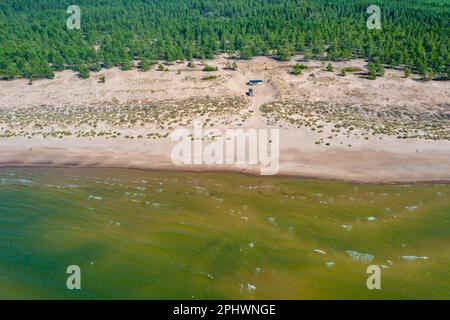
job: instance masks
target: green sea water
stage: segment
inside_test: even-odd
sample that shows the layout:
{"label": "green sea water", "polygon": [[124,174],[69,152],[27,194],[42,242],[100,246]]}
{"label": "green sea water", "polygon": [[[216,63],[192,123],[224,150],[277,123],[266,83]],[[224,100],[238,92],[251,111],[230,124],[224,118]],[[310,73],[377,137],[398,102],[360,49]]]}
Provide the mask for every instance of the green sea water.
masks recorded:
{"label": "green sea water", "polygon": [[[255,177],[226,173],[190,173],[108,169],[46,169],[10,168],[0,170],[0,298],[43,299],[373,299],[450,299],[450,185],[440,184],[394,185],[369,185],[288,178]],[[368,265],[378,265],[381,269],[381,290],[369,290],[366,285]],[[70,265],[78,265],[81,270],[81,290],[68,290],[66,268]]]}

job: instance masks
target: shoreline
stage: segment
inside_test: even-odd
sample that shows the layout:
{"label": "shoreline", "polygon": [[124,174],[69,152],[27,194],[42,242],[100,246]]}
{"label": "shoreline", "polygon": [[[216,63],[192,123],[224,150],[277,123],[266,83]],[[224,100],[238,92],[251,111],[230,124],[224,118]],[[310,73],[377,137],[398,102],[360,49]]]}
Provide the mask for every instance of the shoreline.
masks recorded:
{"label": "shoreline", "polygon": [[232,174],[241,175],[259,178],[267,178],[305,180],[310,180],[341,183],[348,184],[375,185],[400,185],[407,184],[418,185],[441,184],[450,184],[450,178],[441,180],[427,179],[405,180],[391,180],[379,181],[364,179],[359,180],[321,176],[306,175],[290,173],[278,173],[274,175],[263,176],[253,171],[249,170],[235,168],[209,169],[211,168],[204,169],[200,168],[196,169],[192,168],[186,169],[174,168],[153,168],[110,166],[94,166],[72,165],[66,165],[56,164],[52,165],[34,164],[28,164],[26,165],[14,163],[8,164],[0,163],[0,170],[7,169],[84,169],[93,170],[97,169],[112,170],[126,170],[150,172],[157,172],[162,173],[166,172],[187,173],[199,173],[203,174],[214,173]]}

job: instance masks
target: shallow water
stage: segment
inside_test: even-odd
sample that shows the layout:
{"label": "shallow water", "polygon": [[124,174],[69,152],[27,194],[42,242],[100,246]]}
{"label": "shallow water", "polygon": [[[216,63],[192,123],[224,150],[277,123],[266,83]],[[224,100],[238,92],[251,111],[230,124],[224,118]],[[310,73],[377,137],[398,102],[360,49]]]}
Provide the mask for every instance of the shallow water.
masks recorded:
{"label": "shallow water", "polygon": [[[207,299],[279,299],[354,298],[363,299],[450,298],[450,185],[438,184],[414,185],[367,185],[287,178],[265,178],[226,173],[187,173],[108,169],[14,169],[0,169],[0,298],[78,298]],[[373,263],[382,267],[381,290],[368,290],[366,268]],[[81,269],[81,290],[68,290],[66,286],[66,267],[77,264]]]}

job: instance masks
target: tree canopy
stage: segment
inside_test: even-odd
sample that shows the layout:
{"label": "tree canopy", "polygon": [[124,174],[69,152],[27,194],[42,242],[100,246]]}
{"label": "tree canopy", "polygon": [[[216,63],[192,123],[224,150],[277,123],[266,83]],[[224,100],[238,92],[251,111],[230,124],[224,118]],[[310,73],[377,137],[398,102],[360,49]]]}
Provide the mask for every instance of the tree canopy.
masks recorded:
{"label": "tree canopy", "polygon": [[19,77],[34,78],[52,78],[55,71],[66,69],[95,71],[102,67],[118,66],[126,70],[135,67],[133,60],[140,60],[142,69],[147,70],[151,61],[165,60],[171,62],[176,60],[211,59],[218,52],[238,53],[245,60],[257,55],[273,55],[282,60],[287,60],[294,53],[304,53],[309,58],[339,60],[360,57],[391,66],[403,66],[424,74],[431,72],[440,75],[448,75],[449,65],[450,0],[427,0],[405,1],[378,0],[377,4],[381,9],[382,30],[367,29],[366,22],[369,15],[366,11],[373,1],[367,0],[220,0],[77,0],[81,10],[81,30],[70,30],[66,27],[67,7],[72,4],[70,0],[1,0],[0,5],[0,78],[10,80]]}

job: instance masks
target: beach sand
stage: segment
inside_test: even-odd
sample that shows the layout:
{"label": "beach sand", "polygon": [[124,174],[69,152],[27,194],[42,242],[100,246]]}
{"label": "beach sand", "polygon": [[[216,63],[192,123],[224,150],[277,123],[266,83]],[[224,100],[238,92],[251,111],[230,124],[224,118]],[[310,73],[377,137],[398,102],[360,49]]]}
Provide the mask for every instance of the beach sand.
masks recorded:
{"label": "beach sand", "polygon": [[[150,169],[216,171],[235,171],[258,174],[259,166],[215,165],[175,165],[169,156],[175,143],[169,137],[147,138],[144,133],[162,131],[169,133],[179,127],[191,127],[191,122],[182,124],[180,119],[175,123],[167,115],[164,126],[146,119],[132,125],[114,126],[103,123],[94,126],[87,121],[81,125],[55,123],[48,128],[38,128],[29,123],[22,126],[6,121],[22,110],[26,113],[51,107],[68,109],[72,106],[91,106],[90,112],[96,108],[115,105],[124,110],[130,105],[145,106],[170,101],[181,106],[172,117],[208,118],[199,104],[184,113],[179,110],[190,101],[214,102],[225,99],[236,99],[238,108],[229,113],[216,110],[212,117],[213,127],[224,130],[228,128],[261,129],[276,128],[280,130],[280,175],[286,175],[365,182],[405,182],[450,181],[450,142],[447,138],[450,112],[450,87],[448,81],[420,81],[417,75],[405,80],[400,70],[386,69],[386,75],[374,81],[366,79],[363,72],[349,73],[344,77],[338,75],[340,68],[351,66],[363,69],[366,63],[362,60],[334,63],[335,72],[324,71],[326,64],[318,61],[302,62],[299,56],[288,62],[280,62],[261,56],[250,61],[237,61],[238,71],[224,70],[227,59],[221,56],[205,63],[220,67],[218,72],[202,72],[202,62],[198,61],[196,68],[188,68],[185,62],[169,66],[167,72],[150,71],[146,72],[111,69],[92,74],[90,79],[80,80],[71,70],[57,73],[55,79],[36,81],[30,86],[26,79],[0,83],[0,110],[4,113],[0,131],[9,130],[26,133],[0,138],[0,166],[120,167]],[[264,115],[260,109],[266,103],[287,101],[335,104],[339,106],[352,105],[368,106],[370,114],[385,113],[394,108],[405,111],[404,119],[421,123],[423,114],[441,119],[443,137],[431,140],[419,138],[400,139],[394,134],[367,135],[357,127],[351,134],[335,134],[326,124],[323,130],[313,130],[309,127],[291,125],[272,115]],[[41,130],[101,130],[120,131],[123,135],[114,139],[109,136],[54,136],[30,135]],[[245,97],[246,83],[250,79],[263,79],[265,84],[254,87],[255,97]],[[294,63],[304,63],[309,66],[302,75],[294,76],[289,73]],[[205,81],[201,78],[212,75],[219,76],[216,80]],[[106,84],[98,81],[101,76],[106,76]],[[144,138],[124,139],[125,135]],[[171,112],[169,103],[163,111]],[[326,140],[332,134],[332,140]],[[324,141],[331,141],[329,146]]]}

